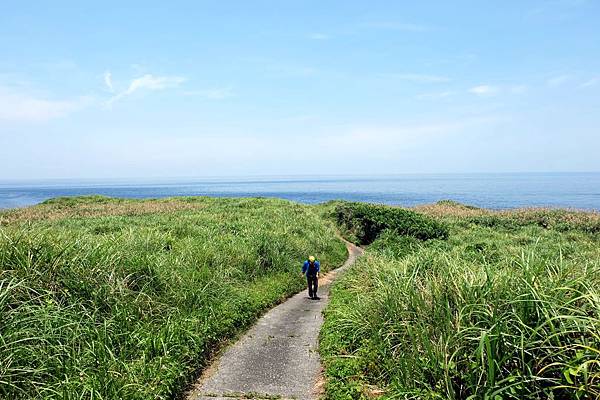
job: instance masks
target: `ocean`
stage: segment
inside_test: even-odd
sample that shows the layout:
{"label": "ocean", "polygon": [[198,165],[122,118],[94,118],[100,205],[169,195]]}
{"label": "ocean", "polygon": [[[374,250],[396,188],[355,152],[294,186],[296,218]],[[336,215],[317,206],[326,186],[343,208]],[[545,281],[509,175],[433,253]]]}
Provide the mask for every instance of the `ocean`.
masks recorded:
{"label": "ocean", "polygon": [[600,172],[594,173],[513,173],[491,174],[414,174],[379,176],[355,176],[219,178],[136,180],[90,180],[0,181],[0,208],[13,208],[33,205],[54,197],[98,194],[113,197],[136,198],[159,198],[175,196],[260,197],[281,198],[309,204],[339,199],[409,206],[432,203],[446,199],[454,200],[466,204],[494,209],[504,209],[524,207],[554,207],[593,210],[600,210]]}

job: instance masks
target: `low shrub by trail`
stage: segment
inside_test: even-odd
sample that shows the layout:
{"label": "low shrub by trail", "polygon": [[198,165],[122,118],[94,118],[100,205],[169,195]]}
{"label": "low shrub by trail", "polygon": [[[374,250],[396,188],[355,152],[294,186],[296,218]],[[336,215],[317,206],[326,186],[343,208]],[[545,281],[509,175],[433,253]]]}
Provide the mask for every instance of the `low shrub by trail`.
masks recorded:
{"label": "low shrub by trail", "polygon": [[280,200],[187,198],[145,201],[99,198],[52,200],[37,207],[0,213],[0,385],[0,399],[170,399],[181,391],[220,343],[234,336],[250,324],[264,311],[303,287],[304,282],[298,275],[299,265],[306,255],[316,253],[326,269],[338,266],[346,259],[345,246],[336,238],[334,230],[309,207]]}
{"label": "low shrub by trail", "polygon": [[[501,224],[490,226],[469,219],[473,215],[463,216],[454,214],[436,217],[451,228],[448,240],[421,241],[389,232],[379,236],[367,250],[365,255],[332,289],[331,302],[326,311],[320,346],[326,369],[326,397],[330,399],[372,398],[423,399],[600,399],[600,236],[574,224],[569,230],[557,229],[553,219],[547,227],[534,223],[514,224],[508,229]],[[495,218],[526,219],[521,215],[506,215]],[[576,216],[579,221],[588,221],[592,217]]]}
{"label": "low shrub by trail", "polygon": [[411,236],[421,240],[444,239],[448,238],[448,230],[445,225],[428,217],[406,209],[363,203],[341,202],[335,206],[334,213],[335,219],[338,225],[345,232],[349,239],[354,240],[361,244],[370,244],[381,234],[387,230],[392,231],[399,235]]}

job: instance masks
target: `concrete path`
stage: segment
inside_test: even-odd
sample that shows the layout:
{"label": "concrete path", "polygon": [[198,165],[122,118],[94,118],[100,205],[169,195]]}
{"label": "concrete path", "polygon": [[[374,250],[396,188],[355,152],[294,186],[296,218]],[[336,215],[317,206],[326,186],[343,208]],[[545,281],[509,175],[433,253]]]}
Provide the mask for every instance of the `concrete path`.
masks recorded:
{"label": "concrete path", "polygon": [[306,291],[299,293],[268,312],[236,343],[229,347],[215,363],[208,368],[187,396],[188,400],[231,400],[231,398],[258,399],[274,398],[307,400],[317,398],[320,393],[317,381],[320,375],[321,368],[319,355],[317,351],[319,330],[323,322],[322,312],[328,301],[329,285],[336,275],[354,263],[355,259],[362,253],[361,249],[347,242],[349,257],[343,266],[320,278],[318,294],[322,299],[317,301],[309,299]]}

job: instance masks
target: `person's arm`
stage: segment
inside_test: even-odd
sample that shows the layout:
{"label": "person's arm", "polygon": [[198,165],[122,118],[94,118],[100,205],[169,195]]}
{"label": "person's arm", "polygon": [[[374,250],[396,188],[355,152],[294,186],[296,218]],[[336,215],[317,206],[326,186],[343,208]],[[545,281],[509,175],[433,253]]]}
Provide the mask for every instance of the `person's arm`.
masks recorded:
{"label": "person's arm", "polygon": [[305,275],[306,272],[308,267],[308,263],[306,261],[303,263],[302,270],[302,275]]}
{"label": "person's arm", "polygon": [[317,278],[319,277],[320,269],[320,263],[319,261],[315,261],[315,265],[317,274]]}

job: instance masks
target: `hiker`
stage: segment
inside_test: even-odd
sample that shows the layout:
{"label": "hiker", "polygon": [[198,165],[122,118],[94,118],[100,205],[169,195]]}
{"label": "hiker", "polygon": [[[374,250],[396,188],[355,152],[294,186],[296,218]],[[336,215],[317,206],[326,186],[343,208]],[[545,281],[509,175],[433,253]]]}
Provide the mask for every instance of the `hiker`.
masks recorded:
{"label": "hiker", "polygon": [[308,293],[310,298],[314,300],[321,299],[317,296],[318,284],[318,280],[320,268],[320,261],[316,260],[314,256],[309,256],[308,260],[304,261],[302,269],[302,274],[306,276],[307,281],[308,285]]}

